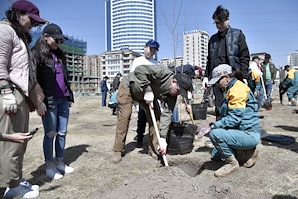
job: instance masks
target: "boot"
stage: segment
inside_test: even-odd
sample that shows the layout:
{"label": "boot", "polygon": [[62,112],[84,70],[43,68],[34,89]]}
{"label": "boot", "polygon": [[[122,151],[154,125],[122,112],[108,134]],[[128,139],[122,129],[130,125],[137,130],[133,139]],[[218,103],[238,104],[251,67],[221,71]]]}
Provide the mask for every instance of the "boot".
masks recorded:
{"label": "boot", "polygon": [[234,171],[239,168],[239,164],[237,160],[234,156],[233,154],[232,156],[229,156],[231,157],[225,159],[226,164],[217,170],[215,171],[214,175],[217,177],[223,177]]}
{"label": "boot", "polygon": [[143,141],[143,137],[139,135],[137,139],[137,142],[136,147],[138,148],[142,148]]}
{"label": "boot", "polygon": [[256,148],[252,149],[247,151],[247,155],[250,155],[250,157],[243,165],[244,167],[249,168],[253,166],[256,162],[258,158],[258,149]]}
{"label": "boot", "polygon": [[114,152],[114,154],[112,158],[112,162],[115,164],[117,164],[121,161],[122,157],[122,156],[121,152]]}
{"label": "boot", "polygon": [[297,106],[297,104],[294,98],[291,98],[291,105],[293,106]]}

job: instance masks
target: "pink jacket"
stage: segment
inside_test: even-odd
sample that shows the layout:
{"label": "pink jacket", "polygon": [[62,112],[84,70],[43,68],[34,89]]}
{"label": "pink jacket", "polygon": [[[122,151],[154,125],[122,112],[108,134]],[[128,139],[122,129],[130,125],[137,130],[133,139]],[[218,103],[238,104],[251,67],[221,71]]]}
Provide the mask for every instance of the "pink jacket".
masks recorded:
{"label": "pink jacket", "polygon": [[4,79],[10,81],[24,92],[27,97],[28,95],[29,68],[28,65],[28,54],[26,46],[24,42],[17,35],[13,28],[9,24],[9,22],[4,21],[0,21],[0,79]]}

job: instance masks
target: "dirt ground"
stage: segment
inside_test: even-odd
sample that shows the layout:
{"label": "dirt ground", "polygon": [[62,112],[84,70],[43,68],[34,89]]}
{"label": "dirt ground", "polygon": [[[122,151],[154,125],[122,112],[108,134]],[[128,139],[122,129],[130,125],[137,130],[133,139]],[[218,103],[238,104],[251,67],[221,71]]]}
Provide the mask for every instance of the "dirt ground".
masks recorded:
{"label": "dirt ground", "polygon": [[[97,96],[81,96],[76,98],[76,102],[71,109],[65,155],[65,162],[75,168],[74,172],[66,175],[60,180],[50,181],[45,175],[42,147],[43,131],[39,131],[29,143],[24,160],[24,177],[31,183],[40,185],[40,199],[50,198],[63,199],[69,198],[136,199],[182,199],[186,198],[219,199],[249,199],[253,198],[262,199],[292,199],[298,197],[298,147],[297,138],[295,143],[288,145],[283,145],[263,141],[259,146],[259,159],[255,166],[249,169],[242,167],[225,178],[214,178],[214,172],[223,163],[210,161],[210,149],[203,144],[209,138],[205,137],[201,140],[195,141],[192,152],[184,155],[167,155],[170,167],[156,168],[156,161],[147,154],[147,141],[146,137],[142,148],[136,148],[134,138],[137,133],[132,130],[136,125],[137,113],[133,111],[126,143],[125,155],[120,163],[116,165],[110,162],[113,153],[112,148],[114,140],[117,117],[111,114],[111,109],[101,107],[101,98]],[[280,105],[276,93],[272,111],[260,110],[260,115],[265,117],[261,120],[261,125],[269,134],[282,134],[297,137],[298,132],[297,115],[292,113],[294,107]],[[31,113],[30,130],[43,125],[36,113]],[[204,124],[215,120],[210,108],[206,120],[196,120],[195,122],[199,127]],[[6,186],[0,172],[0,193],[4,192]],[[189,120],[189,116],[182,111],[182,119]],[[196,100],[202,96],[196,95]]]}

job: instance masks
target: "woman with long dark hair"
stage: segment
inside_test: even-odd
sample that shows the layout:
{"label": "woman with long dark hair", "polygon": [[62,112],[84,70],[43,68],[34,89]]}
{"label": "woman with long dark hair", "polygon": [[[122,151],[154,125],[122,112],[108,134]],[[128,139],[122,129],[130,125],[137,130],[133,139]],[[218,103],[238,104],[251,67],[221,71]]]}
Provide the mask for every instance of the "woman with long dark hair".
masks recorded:
{"label": "woman with long dark hair", "polygon": [[[29,77],[33,74],[28,71],[34,71],[34,65],[30,55],[30,51],[28,45],[32,41],[28,31],[33,27],[47,22],[39,16],[39,10],[35,5],[28,1],[21,0],[14,3],[10,9],[6,11],[7,19],[0,21],[0,102],[0,125],[4,134],[13,134],[19,132],[28,132],[29,120],[29,108],[26,99],[33,85]],[[39,186],[30,184],[22,177],[23,160],[27,145],[27,140],[22,143],[6,142],[0,142],[1,163],[2,173],[8,185],[4,193],[4,197],[9,198],[19,197],[28,198],[38,197],[39,193]]]}
{"label": "woman with long dark hair", "polygon": [[[59,47],[67,38],[63,35],[60,27],[55,24],[48,24],[43,31],[43,35],[38,40],[32,50],[33,55],[36,61],[37,71],[37,79],[45,94],[45,99],[41,106],[44,109],[38,109],[37,112],[42,118],[44,133],[43,148],[46,167],[46,175],[52,179],[58,179],[62,178],[64,173],[70,173],[74,171],[73,167],[68,166],[63,163],[63,159],[65,146],[69,114],[69,108],[74,101],[72,92],[70,87],[69,76],[66,64],[66,58],[63,52]],[[53,157],[53,150],[55,150],[55,157]]]}

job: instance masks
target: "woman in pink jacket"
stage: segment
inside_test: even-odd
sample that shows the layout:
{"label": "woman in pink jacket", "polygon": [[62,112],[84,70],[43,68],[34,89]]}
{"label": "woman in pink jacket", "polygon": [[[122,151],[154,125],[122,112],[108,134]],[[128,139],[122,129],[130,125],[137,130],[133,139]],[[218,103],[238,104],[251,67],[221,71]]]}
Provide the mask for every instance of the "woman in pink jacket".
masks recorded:
{"label": "woman in pink jacket", "polygon": [[[0,22],[0,102],[0,125],[3,131],[3,135],[8,134],[12,134],[18,132],[28,132],[29,120],[29,108],[24,97],[28,96],[29,90],[31,86],[29,80],[29,68],[34,66],[29,53],[29,49],[28,45],[32,41],[29,32],[32,27],[45,23],[46,21],[39,16],[39,9],[29,1],[20,0],[13,3],[11,8],[5,12],[8,18]],[[39,186],[35,185],[32,185],[25,180],[22,175],[23,159],[27,144],[27,140],[22,143],[6,142],[0,142],[1,167],[4,178],[8,185],[4,193],[4,198],[16,198],[14,197],[31,198],[39,196]]]}

